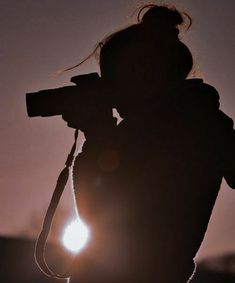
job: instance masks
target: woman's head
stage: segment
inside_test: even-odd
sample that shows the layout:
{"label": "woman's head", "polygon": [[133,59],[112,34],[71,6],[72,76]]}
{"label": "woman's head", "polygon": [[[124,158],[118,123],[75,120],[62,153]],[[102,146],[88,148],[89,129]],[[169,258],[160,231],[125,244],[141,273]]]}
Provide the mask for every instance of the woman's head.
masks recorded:
{"label": "woman's head", "polygon": [[[170,81],[175,81],[185,79],[192,69],[193,61],[191,53],[187,47],[179,40],[178,35],[179,31],[178,27],[184,23],[186,16],[192,25],[190,17],[185,14],[179,12],[175,9],[156,5],[148,5],[141,9],[138,16],[138,23],[117,32],[106,38],[101,48],[100,57],[100,65],[102,77],[117,83],[128,83],[132,88],[135,84],[138,89],[141,85],[164,84]],[[147,7],[148,9],[141,18],[141,14]]]}

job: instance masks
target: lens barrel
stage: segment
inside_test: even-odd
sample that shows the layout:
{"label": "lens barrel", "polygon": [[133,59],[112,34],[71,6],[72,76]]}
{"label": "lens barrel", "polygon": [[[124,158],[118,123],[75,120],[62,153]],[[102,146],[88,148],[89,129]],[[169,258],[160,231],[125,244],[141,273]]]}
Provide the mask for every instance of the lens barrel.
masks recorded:
{"label": "lens barrel", "polygon": [[77,86],[67,86],[61,88],[45,90],[33,93],[26,93],[26,103],[27,113],[29,117],[38,117],[36,116],[46,117],[58,115],[62,115],[66,109],[66,108],[70,107],[73,102],[74,98],[77,98]]}

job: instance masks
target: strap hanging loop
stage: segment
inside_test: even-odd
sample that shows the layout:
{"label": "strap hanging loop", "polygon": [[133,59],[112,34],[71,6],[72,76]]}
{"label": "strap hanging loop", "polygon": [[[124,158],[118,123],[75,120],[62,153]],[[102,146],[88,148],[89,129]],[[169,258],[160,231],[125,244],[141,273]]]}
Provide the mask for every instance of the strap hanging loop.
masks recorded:
{"label": "strap hanging loop", "polygon": [[56,186],[44,219],[41,231],[36,242],[35,247],[34,256],[36,263],[40,269],[46,276],[55,278],[60,279],[68,279],[68,275],[63,275],[57,274],[50,269],[46,262],[45,253],[47,239],[50,232],[51,227],[54,216],[61,197],[68,180],[69,174],[69,170],[73,163],[75,157],[74,154],[76,150],[76,146],[78,135],[78,129],[76,129],[74,136],[74,142],[70,152],[65,163],[65,166],[58,177]]}

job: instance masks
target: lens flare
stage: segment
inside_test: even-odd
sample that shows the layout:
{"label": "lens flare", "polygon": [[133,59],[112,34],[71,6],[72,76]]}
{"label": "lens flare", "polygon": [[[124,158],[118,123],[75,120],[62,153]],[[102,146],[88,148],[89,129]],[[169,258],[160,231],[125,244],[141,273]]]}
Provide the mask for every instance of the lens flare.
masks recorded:
{"label": "lens flare", "polygon": [[64,233],[62,238],[63,244],[67,250],[68,249],[71,252],[76,254],[80,252],[87,244],[89,240],[90,233],[88,228],[84,222],[79,218],[74,221],[73,221],[65,228]]}

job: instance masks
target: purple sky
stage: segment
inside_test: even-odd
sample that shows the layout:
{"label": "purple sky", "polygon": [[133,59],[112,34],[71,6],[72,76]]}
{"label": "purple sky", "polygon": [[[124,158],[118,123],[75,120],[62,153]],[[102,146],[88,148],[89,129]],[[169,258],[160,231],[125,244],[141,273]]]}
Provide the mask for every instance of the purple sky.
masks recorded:
{"label": "purple sky", "polygon": [[[73,138],[73,131],[67,127],[60,117],[44,118],[27,118],[25,106],[25,93],[47,88],[53,88],[68,84],[71,76],[98,70],[97,63],[94,58],[77,69],[53,79],[50,75],[61,69],[77,63],[86,56],[103,37],[133,21],[129,16],[144,1],[118,0],[83,1],[73,0],[42,0],[38,1],[28,0],[0,0],[0,33],[1,37],[0,52],[1,63],[0,68],[1,109],[0,126],[1,131],[0,150],[1,155],[0,196],[0,234],[19,235],[29,228],[31,219],[35,214],[43,215],[46,209],[58,175],[63,166]],[[189,13],[193,19],[193,26],[184,38],[191,48],[195,58],[195,70],[198,76],[203,77],[205,81],[215,86],[221,95],[221,108],[230,116],[235,119],[234,77],[235,21],[234,13],[235,9],[235,2],[230,0],[219,1],[213,0],[199,0],[195,1],[180,0],[171,2]],[[223,185],[216,204],[207,235],[199,254],[202,257],[228,251],[235,251],[235,192]],[[70,193],[66,192],[61,206],[72,211],[72,199]]]}

